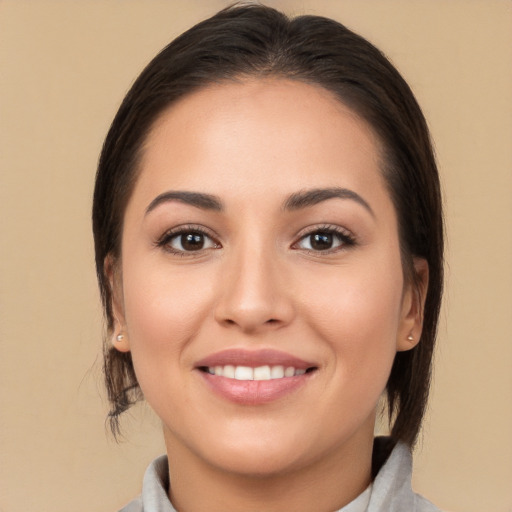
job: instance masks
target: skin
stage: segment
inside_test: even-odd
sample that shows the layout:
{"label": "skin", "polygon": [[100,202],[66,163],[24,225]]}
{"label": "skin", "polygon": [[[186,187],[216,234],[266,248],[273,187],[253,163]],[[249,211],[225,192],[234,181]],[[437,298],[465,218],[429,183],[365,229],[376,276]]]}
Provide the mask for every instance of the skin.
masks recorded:
{"label": "skin", "polygon": [[[211,86],[181,99],[160,116],[146,140],[140,174],[126,210],[122,238],[122,259],[111,273],[117,327],[126,335],[116,349],[132,352],[137,377],[146,398],[162,421],[170,464],[171,500],[179,511],[210,510],[265,511],[335,511],[351,501],[369,485],[374,425],[378,400],[385,387],[396,351],[412,349],[420,335],[423,296],[403,279],[395,211],[380,170],[380,145],[368,125],[321,87],[280,79],[252,80]],[[195,367],[198,360],[227,348],[276,349],[315,363],[317,369],[301,388],[268,404],[240,405],[213,394]],[[336,187],[357,193],[369,207],[352,198],[331,198],[303,208],[287,209],[283,206],[291,195],[305,190]],[[206,229],[209,235],[202,250],[176,253],[181,238],[176,237],[163,246],[157,244],[170,229],[189,224]],[[163,201],[147,212],[148,207],[158,196],[169,191],[191,191],[214,195],[222,202],[222,211],[213,211],[175,200]],[[326,224],[354,237],[352,245],[334,237],[334,247],[327,251],[311,250],[309,233],[326,230]],[[426,283],[428,271],[423,260],[414,261],[421,280]]]}

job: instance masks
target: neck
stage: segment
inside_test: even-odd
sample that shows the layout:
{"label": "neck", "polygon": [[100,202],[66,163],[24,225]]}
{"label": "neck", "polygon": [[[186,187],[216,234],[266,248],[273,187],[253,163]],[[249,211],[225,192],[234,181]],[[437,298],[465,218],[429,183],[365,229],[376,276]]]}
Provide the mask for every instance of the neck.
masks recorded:
{"label": "neck", "polygon": [[333,450],[299,469],[290,469],[268,475],[241,474],[217,468],[197,456],[166,433],[166,441],[169,460],[170,485],[169,496],[175,508],[181,512],[191,512],[199,510],[206,510],[213,512],[232,510],[243,512],[275,512],[285,510],[297,512],[338,510],[356,498],[371,483],[371,463],[373,440],[373,431],[370,436],[357,435],[338,449]]}

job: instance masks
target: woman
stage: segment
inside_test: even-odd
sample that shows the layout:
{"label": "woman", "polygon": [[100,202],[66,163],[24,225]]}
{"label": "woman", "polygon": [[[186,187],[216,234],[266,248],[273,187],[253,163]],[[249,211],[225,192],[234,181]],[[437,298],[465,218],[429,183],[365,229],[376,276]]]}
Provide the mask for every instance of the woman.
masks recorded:
{"label": "woman", "polygon": [[[438,176],[426,124],[411,91],[395,69],[375,47],[333,20],[308,16],[292,19],[264,6],[234,6],[197,25],[172,42],[144,70],[127,95],[109,131],[100,160],[94,197],[93,216],[97,269],[109,334],[105,347],[105,376],[111,404],[111,425],[116,433],[119,415],[143,396],[162,420],[167,453],[148,467],[141,496],[122,511],[282,510],[305,511],[434,511],[436,507],[412,492],[410,485],[411,450],[418,434],[426,404],[442,286],[443,227]],[[391,437],[372,439],[379,399],[385,391],[391,427]]]}

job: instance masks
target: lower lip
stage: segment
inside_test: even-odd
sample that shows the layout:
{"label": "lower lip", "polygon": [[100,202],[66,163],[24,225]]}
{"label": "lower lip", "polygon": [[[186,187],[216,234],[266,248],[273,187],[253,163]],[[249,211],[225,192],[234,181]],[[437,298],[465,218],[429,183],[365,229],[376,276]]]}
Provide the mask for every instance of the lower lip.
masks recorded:
{"label": "lower lip", "polygon": [[213,375],[206,372],[200,371],[203,378],[212,390],[217,394],[228,400],[239,404],[250,405],[258,405],[273,402],[297,390],[307,383],[314,372],[309,372],[302,375],[277,379],[263,380],[239,380]]}

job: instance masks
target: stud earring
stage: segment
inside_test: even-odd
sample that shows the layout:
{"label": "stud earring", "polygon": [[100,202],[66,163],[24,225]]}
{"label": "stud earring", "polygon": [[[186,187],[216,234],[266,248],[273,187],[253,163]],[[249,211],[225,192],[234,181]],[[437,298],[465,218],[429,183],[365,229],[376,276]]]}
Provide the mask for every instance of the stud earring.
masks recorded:
{"label": "stud earring", "polygon": [[123,341],[124,337],[124,335],[122,334],[118,334],[116,337],[116,341],[119,342]]}
{"label": "stud earring", "polygon": [[408,341],[414,341],[414,338],[411,333],[407,338]]}

